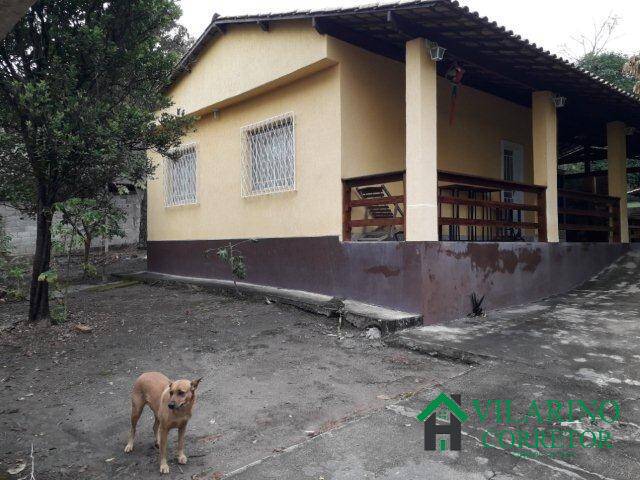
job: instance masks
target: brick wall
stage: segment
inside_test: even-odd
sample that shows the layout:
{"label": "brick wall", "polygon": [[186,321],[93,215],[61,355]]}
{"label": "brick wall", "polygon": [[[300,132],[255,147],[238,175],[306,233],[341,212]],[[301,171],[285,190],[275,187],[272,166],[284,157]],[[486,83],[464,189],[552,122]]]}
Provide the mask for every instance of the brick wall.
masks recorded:
{"label": "brick wall", "polygon": [[[27,254],[33,254],[35,249],[36,237],[36,221],[12,208],[0,205],[0,217],[4,224],[6,233],[12,237],[12,242],[13,252],[18,255]],[[129,195],[115,196],[114,201],[115,205],[124,210],[126,216],[126,220],[123,228],[126,234],[124,238],[115,238],[109,243],[112,245],[128,245],[138,243],[140,220],[140,204],[142,197],[142,192],[137,193]],[[101,245],[100,239],[96,239],[93,246],[97,247]]]}

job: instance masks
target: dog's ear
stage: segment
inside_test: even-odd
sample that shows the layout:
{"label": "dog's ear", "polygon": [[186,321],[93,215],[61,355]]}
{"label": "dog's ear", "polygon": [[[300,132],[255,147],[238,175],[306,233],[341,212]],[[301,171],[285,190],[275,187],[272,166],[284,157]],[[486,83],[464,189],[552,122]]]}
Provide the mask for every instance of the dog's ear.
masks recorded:
{"label": "dog's ear", "polygon": [[172,390],[172,382],[171,382],[168,387],[170,394]]}
{"label": "dog's ear", "polygon": [[192,380],[191,383],[191,390],[194,391],[196,390],[198,386],[202,379],[202,377],[196,380]]}

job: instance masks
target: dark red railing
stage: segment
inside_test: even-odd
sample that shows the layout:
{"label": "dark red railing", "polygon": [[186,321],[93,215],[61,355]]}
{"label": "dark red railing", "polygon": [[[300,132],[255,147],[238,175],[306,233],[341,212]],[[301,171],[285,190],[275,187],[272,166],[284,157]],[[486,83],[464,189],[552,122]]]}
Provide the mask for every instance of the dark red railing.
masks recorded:
{"label": "dark red railing", "polygon": [[[472,232],[467,236],[475,239],[475,231],[478,227],[483,230],[481,240],[500,240],[505,238],[503,234],[497,232],[505,230],[536,230],[538,241],[547,242],[546,213],[546,187],[523,183],[476,176],[438,170],[439,192],[438,200],[439,206],[439,226],[441,231],[443,226],[465,226]],[[506,191],[511,192],[522,192],[535,195],[535,203],[516,203],[504,201],[502,193]],[[535,212],[536,216],[535,221],[521,221],[522,212]],[[445,216],[441,205],[453,205],[451,216]],[[465,217],[455,211],[457,206],[465,206]]]}
{"label": "dark red railing", "polygon": [[631,242],[640,242],[640,219],[634,218],[629,218],[628,222],[629,228],[629,237]]}
{"label": "dark red railing", "polygon": [[[530,184],[438,170],[438,220],[441,239],[444,225],[451,228],[468,227],[468,240],[477,240],[475,232],[480,228],[484,232],[480,239],[488,240],[523,239],[512,235],[505,238],[505,232],[532,230],[537,231],[537,241],[547,242],[546,213],[546,187]],[[395,172],[343,179],[343,239],[350,242],[354,228],[379,227],[397,227],[404,232],[406,225],[406,184],[404,171]],[[606,232],[612,242],[620,242],[620,199],[603,195],[558,189],[559,230],[582,232]],[[390,195],[380,198],[353,198],[353,188],[391,184],[402,181],[402,195]],[[401,207],[405,213],[391,218],[368,218],[354,219],[353,211],[357,208],[369,208],[383,205]],[[640,220],[629,219],[629,228],[632,241],[640,241]],[[523,192],[520,202],[505,201],[504,192]],[[451,215],[445,215],[443,205],[451,205]],[[533,212],[527,216],[523,212]]]}
{"label": "dark red railing", "polygon": [[[406,214],[400,217],[388,218],[368,218],[356,220],[353,219],[353,209],[360,207],[364,208],[385,205],[405,205],[405,171],[396,172],[357,177],[343,180],[343,241],[351,241],[353,228],[362,227],[384,227],[401,226],[403,231],[405,230]],[[382,198],[353,199],[353,188],[390,184],[388,183],[403,182],[402,195],[387,196]]]}
{"label": "dark red railing", "polygon": [[620,198],[603,195],[562,189],[558,189],[559,214],[559,229],[569,232],[581,232],[586,234],[596,232],[603,232],[607,234],[605,239],[615,243],[621,241],[620,210]]}

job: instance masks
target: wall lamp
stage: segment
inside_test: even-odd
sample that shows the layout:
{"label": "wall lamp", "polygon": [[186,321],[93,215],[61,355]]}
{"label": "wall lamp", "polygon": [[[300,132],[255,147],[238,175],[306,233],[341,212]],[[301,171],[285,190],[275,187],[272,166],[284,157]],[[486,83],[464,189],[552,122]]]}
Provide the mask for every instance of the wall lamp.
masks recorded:
{"label": "wall lamp", "polygon": [[438,62],[443,60],[445,55],[446,49],[434,42],[427,41],[427,46],[429,49],[431,60]]}
{"label": "wall lamp", "polygon": [[555,95],[552,100],[556,108],[563,108],[566,104],[566,97],[558,95]]}

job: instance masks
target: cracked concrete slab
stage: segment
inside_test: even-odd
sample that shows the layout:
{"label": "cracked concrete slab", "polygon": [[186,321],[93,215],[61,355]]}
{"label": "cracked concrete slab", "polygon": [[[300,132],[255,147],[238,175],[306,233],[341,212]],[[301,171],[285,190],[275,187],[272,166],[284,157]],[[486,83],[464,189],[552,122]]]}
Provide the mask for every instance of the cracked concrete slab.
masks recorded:
{"label": "cracked concrete slab", "polygon": [[[496,362],[473,368],[431,389],[424,390],[408,399],[393,403],[287,451],[271,455],[228,474],[228,478],[240,479],[329,480],[373,479],[390,480],[511,479],[629,480],[640,478],[638,451],[640,439],[640,411],[635,398],[620,399],[624,420],[605,427],[612,432],[614,449],[587,449],[578,451],[574,458],[555,458],[545,455],[533,458],[524,458],[507,449],[483,447],[484,426],[475,419],[463,425],[462,452],[426,452],[423,448],[423,426],[416,418],[417,413],[441,391],[463,393],[463,408],[470,398],[488,399],[509,397],[513,399],[515,416],[526,412],[531,398],[600,398],[617,393],[573,380],[567,380],[554,376],[553,370]],[[595,428],[590,423],[573,428]]]}
{"label": "cracked concrete slab", "polygon": [[[640,352],[637,346],[640,338],[640,300],[634,292],[640,270],[640,253],[632,252],[580,287],[562,296],[490,313],[486,318],[471,319],[402,331],[388,340],[389,344],[452,360],[465,369],[450,379],[443,379],[431,388],[422,389],[406,398],[398,397],[384,406],[330,428],[312,439],[254,461],[226,474],[229,478],[240,479],[342,480],[359,479],[447,480],[454,479],[517,479],[629,480],[640,478],[640,373]],[[523,458],[506,449],[484,447],[482,440],[485,427],[476,419],[463,425],[463,450],[459,452],[425,452],[423,448],[423,426],[414,416],[441,391],[463,394],[463,404],[473,398],[487,400],[499,398],[512,398],[514,415],[524,414],[532,399],[614,399],[620,402],[621,418],[610,425],[581,421],[571,424],[575,431],[601,427],[612,434],[613,449],[580,450],[570,458],[537,457]]]}

